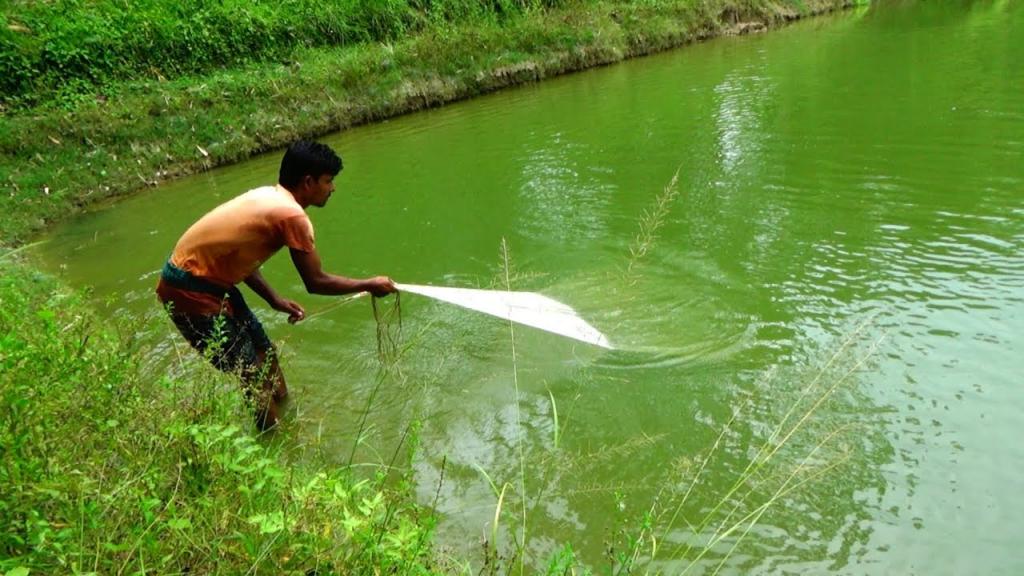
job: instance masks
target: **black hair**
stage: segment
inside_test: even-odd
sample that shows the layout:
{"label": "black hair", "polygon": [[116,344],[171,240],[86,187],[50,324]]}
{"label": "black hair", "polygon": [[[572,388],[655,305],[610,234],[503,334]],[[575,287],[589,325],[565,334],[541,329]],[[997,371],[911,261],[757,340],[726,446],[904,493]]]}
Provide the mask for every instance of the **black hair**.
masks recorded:
{"label": "black hair", "polygon": [[287,187],[298,185],[307,174],[315,179],[319,179],[323,174],[330,174],[335,177],[342,169],[342,159],[328,146],[314,141],[300,140],[290,145],[285,154],[281,163],[278,180],[281,185]]}

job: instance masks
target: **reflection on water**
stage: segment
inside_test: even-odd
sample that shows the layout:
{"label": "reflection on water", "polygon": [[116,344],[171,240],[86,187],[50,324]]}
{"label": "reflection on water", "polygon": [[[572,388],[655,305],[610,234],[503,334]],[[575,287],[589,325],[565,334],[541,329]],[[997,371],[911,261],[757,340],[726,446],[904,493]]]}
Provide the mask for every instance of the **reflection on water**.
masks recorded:
{"label": "reflection on water", "polygon": [[537,146],[525,153],[522,161],[523,181],[517,194],[520,210],[518,229],[522,234],[550,241],[565,243],[605,237],[608,233],[606,219],[616,189],[607,183],[607,172],[590,166],[588,158],[593,155],[586,144],[572,141],[570,136],[559,133],[531,134],[531,145]]}
{"label": "reflection on water", "polygon": [[[386,272],[402,282],[473,287],[504,286],[543,293],[571,305],[622,349],[602,350],[411,295],[402,298],[403,342],[397,362],[385,373],[376,354],[376,326],[367,300],[331,309],[334,300],[306,295],[285,256],[268,262],[264,276],[319,315],[295,327],[257,305],[270,334],[284,350],[299,437],[324,449],[340,466],[352,459],[361,473],[385,469],[415,439],[415,496],[440,512],[439,546],[478,568],[498,510],[500,551],[512,556],[526,526],[526,561],[537,568],[570,542],[578,562],[601,573],[625,565],[669,573],[1017,574],[1021,572],[1015,523],[1024,510],[1018,486],[1024,447],[1013,441],[1024,400],[1018,384],[1024,317],[1024,12],[1018,3],[998,2],[888,3],[754,37],[723,39],[330,136],[347,164],[328,208],[310,211],[327,268],[357,277]],[[178,235],[199,215],[232,194],[272,181],[277,153],[239,166],[176,182],[71,223],[55,233],[41,255],[74,283],[91,285],[113,315],[151,311],[153,277]],[[167,329],[155,355],[173,359],[175,337]],[[509,271],[499,256],[503,238],[512,249]]]}

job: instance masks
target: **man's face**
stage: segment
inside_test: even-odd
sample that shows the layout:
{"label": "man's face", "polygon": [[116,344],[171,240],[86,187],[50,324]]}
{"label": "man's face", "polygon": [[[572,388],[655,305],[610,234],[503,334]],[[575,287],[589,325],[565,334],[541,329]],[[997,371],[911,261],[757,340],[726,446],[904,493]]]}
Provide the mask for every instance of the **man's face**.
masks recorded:
{"label": "man's face", "polygon": [[334,180],[334,176],[330,174],[325,174],[314,180],[310,177],[310,193],[311,204],[320,207],[324,207],[335,189]]}

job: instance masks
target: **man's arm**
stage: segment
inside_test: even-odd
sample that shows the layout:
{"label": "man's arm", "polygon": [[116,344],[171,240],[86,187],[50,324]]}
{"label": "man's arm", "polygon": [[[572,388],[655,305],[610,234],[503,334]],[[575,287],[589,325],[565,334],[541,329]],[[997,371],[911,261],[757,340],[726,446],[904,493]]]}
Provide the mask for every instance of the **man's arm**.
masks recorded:
{"label": "man's arm", "polygon": [[315,250],[306,252],[292,248],[290,251],[292,260],[308,292],[312,294],[333,295],[339,295],[360,292],[369,292],[375,296],[382,296],[398,291],[390,277],[380,276],[367,279],[354,279],[327,273],[323,271],[320,257]]}
{"label": "man's arm", "polygon": [[275,310],[289,314],[289,322],[294,323],[304,318],[305,314],[303,307],[296,302],[280,297],[266,281],[258,269],[244,279],[245,284],[264,300]]}

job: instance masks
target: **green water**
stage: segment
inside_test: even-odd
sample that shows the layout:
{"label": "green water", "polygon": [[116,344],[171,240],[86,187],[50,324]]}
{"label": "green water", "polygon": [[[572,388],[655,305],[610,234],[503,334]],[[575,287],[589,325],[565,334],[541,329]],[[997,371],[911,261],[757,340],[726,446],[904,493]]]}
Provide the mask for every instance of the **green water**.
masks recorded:
{"label": "green water", "polygon": [[[504,286],[502,239],[508,241],[511,287],[545,293],[573,306],[620,349],[608,352],[520,326],[511,334],[507,323],[408,295],[401,300],[404,352],[394,372],[377,387],[376,326],[368,301],[356,301],[293,327],[255,301],[270,334],[283,348],[300,439],[321,442],[339,463],[347,462],[372,396],[356,459],[366,471],[388,463],[411,421],[423,423],[412,471],[417,499],[440,512],[440,549],[480,566],[482,538],[490,537],[497,499],[487,477],[505,490],[499,532],[505,554],[523,531],[523,483],[526,496],[526,558],[536,568],[568,542],[584,564],[606,574],[612,553],[632,555],[626,535],[641,536],[638,566],[672,573],[783,574],[1023,574],[1024,450],[1019,440],[1024,391],[1020,385],[1024,300],[1024,7],[1014,1],[925,3],[893,2],[752,37],[729,38],[504,92],[324,138],[344,155],[346,168],[328,207],[311,211],[326,268],[352,277],[386,273],[403,282],[473,287]],[[157,271],[180,233],[207,209],[248,188],[274,182],[280,151],[251,161],[159,187],[54,230],[41,256],[76,285],[91,285],[110,314],[152,312]],[[337,301],[305,295],[286,255],[265,265],[267,279],[315,313]],[[730,491],[765,444],[781,448]],[[167,322],[161,355],[169,359],[175,336]]]}

